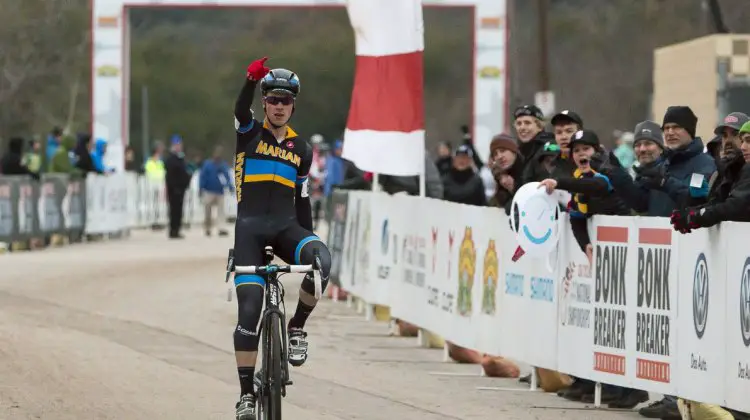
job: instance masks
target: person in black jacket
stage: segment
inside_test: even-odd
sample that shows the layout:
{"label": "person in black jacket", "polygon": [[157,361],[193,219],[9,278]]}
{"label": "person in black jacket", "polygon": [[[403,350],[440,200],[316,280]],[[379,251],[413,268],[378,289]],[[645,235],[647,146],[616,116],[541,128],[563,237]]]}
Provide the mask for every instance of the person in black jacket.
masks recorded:
{"label": "person in black jacket", "polygon": [[711,180],[708,198],[708,201],[723,201],[727,199],[734,185],[739,178],[740,172],[745,164],[741,151],[740,129],[746,122],[750,121],[750,117],[743,113],[739,112],[732,112],[724,118],[723,123],[716,127],[714,133],[720,137],[721,141],[721,146],[719,150],[719,157],[716,161],[717,167],[717,176]]}
{"label": "person in black jacket", "polygon": [[453,165],[449,173],[443,177],[444,193],[444,199],[448,201],[465,204],[480,206],[485,206],[487,201],[482,180],[472,167],[473,161],[473,154],[471,148],[465,144],[456,149],[453,160]]}
{"label": "person in black jacket", "polygon": [[591,164],[594,155],[606,153],[602,148],[598,136],[591,130],[581,130],[576,133],[570,143],[573,160],[577,167],[572,177],[563,176],[545,179],[540,184],[540,188],[544,187],[550,195],[557,188],[571,192],[573,196],[568,206],[573,233],[581,249],[591,260],[592,246],[587,229],[587,219],[595,214],[612,215],[630,215],[630,210],[620,197],[614,193],[614,189],[608,177],[594,170]]}
{"label": "person in black jacket", "polygon": [[7,152],[0,161],[0,170],[3,175],[26,175],[31,176],[34,180],[39,180],[39,174],[29,170],[29,168],[22,163],[23,155],[24,139],[15,137],[10,139]]}
{"label": "person in black jacket", "polygon": [[[596,134],[589,130],[581,130],[574,135],[570,142],[571,156],[577,167],[572,177],[563,175],[541,181],[540,188],[545,188],[550,195],[557,188],[569,191],[573,196],[568,205],[571,228],[577,242],[591,263],[593,256],[593,248],[587,227],[587,220],[595,214],[610,215],[630,215],[630,209],[615,192],[609,178],[605,175],[596,171],[590,164],[595,155],[605,153]],[[608,385],[603,388],[602,402],[608,403],[610,408],[632,408],[649,398],[646,391]],[[576,382],[581,401],[593,401],[594,382],[578,379]]]}
{"label": "person in black jacket", "polygon": [[574,134],[584,128],[584,124],[582,119],[576,112],[569,110],[564,110],[552,117],[551,122],[554,132],[554,141],[561,151],[550,161],[552,178],[556,178],[564,175],[570,177],[577,168],[570,155],[570,143]]}
{"label": "person in black jacket", "polygon": [[702,206],[679,209],[674,211],[671,217],[671,222],[675,230],[684,233],[689,233],[694,229],[710,227],[725,221],[750,222],[750,122],[746,122],[740,129],[740,152],[745,163],[742,167],[737,180],[733,185],[731,191],[725,199],[717,196],[716,199]]}
{"label": "person in black jacket", "polygon": [[171,152],[165,160],[166,180],[166,188],[169,210],[169,238],[174,239],[180,239],[184,237],[179,233],[182,225],[183,210],[185,195],[190,183],[191,177],[185,160],[185,156],[182,150],[182,140],[177,134],[171,139],[172,147]]}
{"label": "person in black jacket", "polygon": [[541,181],[549,176],[548,172],[542,163],[539,154],[543,152],[545,144],[549,142],[554,142],[554,137],[552,133],[544,131],[545,126],[543,113],[536,105],[524,105],[516,109],[514,113],[514,126],[517,136],[520,155],[525,163],[521,184]]}
{"label": "person in black jacket", "polygon": [[103,171],[97,169],[95,164],[91,155],[92,143],[92,136],[87,133],[79,133],[77,136],[77,142],[74,149],[75,161],[74,167],[80,169],[84,178],[91,172],[98,174],[103,174]]}

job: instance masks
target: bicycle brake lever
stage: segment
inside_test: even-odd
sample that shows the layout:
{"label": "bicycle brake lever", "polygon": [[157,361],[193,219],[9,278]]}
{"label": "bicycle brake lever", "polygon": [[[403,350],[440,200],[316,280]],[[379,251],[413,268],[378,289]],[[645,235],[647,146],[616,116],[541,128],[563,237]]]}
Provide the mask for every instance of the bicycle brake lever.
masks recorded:
{"label": "bicycle brake lever", "polygon": [[229,252],[226,270],[226,274],[225,283],[229,283],[228,282],[231,276],[231,274],[234,268],[234,254],[233,249],[230,249]]}
{"label": "bicycle brake lever", "polygon": [[319,268],[321,265],[320,261],[319,256],[316,255],[314,261],[315,261],[313,273],[314,285],[314,294],[316,301],[320,300],[322,296],[322,283],[320,277],[320,272]]}

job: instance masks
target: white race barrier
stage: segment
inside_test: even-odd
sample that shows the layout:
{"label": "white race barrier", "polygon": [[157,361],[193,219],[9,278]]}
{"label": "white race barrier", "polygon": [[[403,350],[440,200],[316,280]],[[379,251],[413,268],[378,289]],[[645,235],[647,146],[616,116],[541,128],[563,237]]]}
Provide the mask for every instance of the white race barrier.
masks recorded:
{"label": "white race barrier", "polygon": [[[154,225],[166,226],[168,222],[168,210],[165,186],[164,182],[154,182],[144,177],[129,172],[109,175],[89,175],[86,179],[86,195],[87,207],[85,233],[95,235],[121,232],[129,229],[150,227]],[[197,173],[193,178],[186,194],[183,215],[183,223],[202,224],[204,219],[204,207],[199,197],[198,178]],[[232,217],[236,216],[236,200],[234,194],[225,194],[225,216]]]}
{"label": "white race barrier", "polygon": [[750,224],[729,222],[685,235],[674,232],[666,218],[596,216],[588,225],[594,247],[593,268],[576,243],[565,215],[560,220],[561,237],[551,272],[546,261],[525,256],[517,262],[510,261],[517,244],[506,215],[499,209],[465,206],[432,199],[367,192],[350,192],[341,276],[342,288],[370,304],[389,305],[393,316],[433,332],[458,345],[604,383],[662,393],[750,412],[750,247],[744,245],[750,236]]}

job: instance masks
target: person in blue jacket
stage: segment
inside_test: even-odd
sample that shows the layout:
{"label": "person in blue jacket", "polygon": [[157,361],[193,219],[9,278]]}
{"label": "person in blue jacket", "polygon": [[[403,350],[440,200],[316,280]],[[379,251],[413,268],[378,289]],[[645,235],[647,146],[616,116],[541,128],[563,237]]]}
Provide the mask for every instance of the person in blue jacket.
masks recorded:
{"label": "person in blue jacket", "polygon": [[206,236],[210,236],[212,231],[213,223],[213,208],[216,208],[218,223],[218,236],[228,236],[228,231],[222,227],[226,220],[224,209],[225,202],[224,200],[226,191],[234,192],[234,187],[232,179],[230,175],[230,166],[222,159],[223,149],[221,146],[216,146],[212,159],[206,159],[200,169],[199,176],[199,192],[205,208],[204,228]]}
{"label": "person in blue jacket", "polygon": [[343,142],[338,139],[335,143],[333,152],[327,160],[326,165],[326,174],[324,188],[324,196],[329,197],[332,191],[335,186],[341,184],[344,180],[346,169],[346,163],[341,156],[343,148]]}
{"label": "person in blue jacket", "polygon": [[109,173],[114,171],[114,169],[105,166],[104,161],[104,157],[106,153],[107,145],[107,141],[101,138],[97,138],[93,148],[90,152],[91,157],[95,168],[98,173]]}

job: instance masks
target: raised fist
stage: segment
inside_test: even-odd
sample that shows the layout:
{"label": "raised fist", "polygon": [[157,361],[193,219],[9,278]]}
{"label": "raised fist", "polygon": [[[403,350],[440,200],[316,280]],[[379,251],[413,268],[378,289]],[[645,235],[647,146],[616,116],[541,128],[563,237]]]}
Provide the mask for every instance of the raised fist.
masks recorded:
{"label": "raised fist", "polygon": [[268,60],[267,56],[262,58],[254,61],[247,67],[247,79],[257,81],[263,78],[271,70],[263,64]]}

